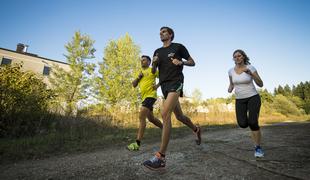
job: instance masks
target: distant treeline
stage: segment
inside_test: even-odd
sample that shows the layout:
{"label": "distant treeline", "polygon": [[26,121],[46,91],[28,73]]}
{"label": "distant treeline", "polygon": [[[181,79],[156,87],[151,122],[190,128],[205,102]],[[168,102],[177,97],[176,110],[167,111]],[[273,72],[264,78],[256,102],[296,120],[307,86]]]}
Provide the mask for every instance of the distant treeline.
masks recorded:
{"label": "distant treeline", "polygon": [[[274,95],[276,96],[283,95],[286,99],[290,101],[294,104],[297,106],[295,107],[302,109],[306,114],[310,114],[310,82],[306,81],[307,82],[302,82],[296,85],[293,85],[292,88],[288,85],[285,85],[283,88],[280,84],[277,88],[274,89]],[[282,106],[285,106],[285,104],[282,104]]]}

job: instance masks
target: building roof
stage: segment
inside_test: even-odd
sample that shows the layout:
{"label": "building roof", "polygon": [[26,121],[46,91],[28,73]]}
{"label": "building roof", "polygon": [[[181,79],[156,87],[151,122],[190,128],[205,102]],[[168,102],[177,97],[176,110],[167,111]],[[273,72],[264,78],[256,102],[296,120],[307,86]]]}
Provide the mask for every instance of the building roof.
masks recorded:
{"label": "building roof", "polygon": [[38,58],[46,60],[55,62],[64,64],[69,65],[68,63],[64,62],[51,59],[43,57],[41,57],[36,54],[29,53],[27,52],[25,53],[21,52],[17,52],[13,50],[2,48],[0,47],[1,50],[9,51],[15,53],[24,55]]}

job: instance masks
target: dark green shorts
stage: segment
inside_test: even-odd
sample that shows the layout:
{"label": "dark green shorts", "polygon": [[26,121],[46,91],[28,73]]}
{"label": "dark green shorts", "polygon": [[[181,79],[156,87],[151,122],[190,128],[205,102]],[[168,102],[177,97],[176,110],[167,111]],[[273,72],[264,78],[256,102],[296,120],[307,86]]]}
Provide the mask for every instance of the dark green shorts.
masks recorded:
{"label": "dark green shorts", "polygon": [[172,81],[170,82],[166,82],[161,84],[161,89],[165,99],[167,98],[169,92],[180,92],[180,97],[183,97],[183,83],[177,81],[175,82],[176,81]]}

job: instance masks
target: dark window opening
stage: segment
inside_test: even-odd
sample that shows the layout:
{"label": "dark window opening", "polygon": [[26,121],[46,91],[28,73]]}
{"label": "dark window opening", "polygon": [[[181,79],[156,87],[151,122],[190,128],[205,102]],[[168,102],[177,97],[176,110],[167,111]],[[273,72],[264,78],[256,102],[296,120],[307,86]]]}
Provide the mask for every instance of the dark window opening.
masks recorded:
{"label": "dark window opening", "polygon": [[12,62],[12,60],[7,58],[2,58],[1,65],[10,65]]}
{"label": "dark window opening", "polygon": [[43,72],[43,76],[44,75],[48,76],[50,74],[50,70],[51,68],[47,66],[44,66]]}

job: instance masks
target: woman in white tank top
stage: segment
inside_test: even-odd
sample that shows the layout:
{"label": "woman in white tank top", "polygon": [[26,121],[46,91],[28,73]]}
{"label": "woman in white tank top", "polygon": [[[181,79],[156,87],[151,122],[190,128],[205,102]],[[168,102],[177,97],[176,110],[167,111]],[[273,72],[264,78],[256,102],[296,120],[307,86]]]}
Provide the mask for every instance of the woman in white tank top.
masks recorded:
{"label": "woman in white tank top", "polygon": [[234,51],[233,55],[234,63],[235,61],[235,66],[229,70],[228,75],[229,73],[229,80],[230,84],[229,85],[228,92],[231,93],[235,88],[236,102],[235,106],[236,110],[236,115],[238,124],[241,128],[245,128],[250,127],[253,141],[255,145],[255,149],[254,156],[257,157],[263,157],[264,153],[260,145],[261,141],[261,133],[258,121],[261,102],[260,97],[254,85],[253,80],[257,86],[261,87],[263,86],[263,82],[258,74],[258,73],[254,66],[250,65],[248,56],[246,54],[243,50],[237,49],[239,50]]}

